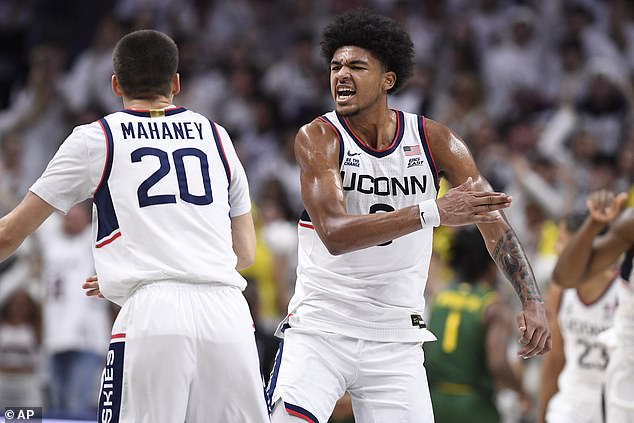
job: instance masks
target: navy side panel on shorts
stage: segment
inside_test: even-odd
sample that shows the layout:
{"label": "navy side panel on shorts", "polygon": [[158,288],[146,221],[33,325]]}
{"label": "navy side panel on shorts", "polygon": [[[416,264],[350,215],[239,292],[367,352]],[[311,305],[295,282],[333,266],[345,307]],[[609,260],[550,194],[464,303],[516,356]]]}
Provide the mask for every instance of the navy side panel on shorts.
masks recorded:
{"label": "navy side panel on shorts", "polygon": [[103,423],[118,423],[120,418],[121,399],[122,395],[123,369],[125,346],[125,334],[118,334],[113,336],[106,358],[106,365],[102,376],[102,380],[99,397],[98,422]]}

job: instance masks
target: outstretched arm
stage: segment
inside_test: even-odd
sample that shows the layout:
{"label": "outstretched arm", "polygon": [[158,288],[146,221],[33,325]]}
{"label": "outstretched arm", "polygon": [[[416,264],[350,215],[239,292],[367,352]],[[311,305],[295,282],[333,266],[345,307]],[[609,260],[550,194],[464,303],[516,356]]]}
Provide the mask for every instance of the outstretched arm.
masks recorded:
{"label": "outstretched arm", "polygon": [[[551,349],[551,339],[543,301],[533,273],[525,253],[515,233],[501,211],[493,212],[501,217],[497,221],[491,222],[478,222],[478,227],[485,241],[488,251],[498,267],[513,286],[522,304],[523,311],[517,316],[517,323],[522,335],[519,341],[523,346],[517,353],[525,358],[546,353]],[[475,189],[482,191],[491,191],[490,185],[480,173],[466,145],[445,126],[431,120],[427,119],[427,134],[437,164],[452,185],[456,186],[464,183],[469,177],[475,182]]]}
{"label": "outstretched arm", "polygon": [[[579,230],[575,233],[559,256],[553,272],[553,281],[564,288],[576,287],[599,272],[605,269],[617,261],[620,255],[634,244],[634,209],[628,209],[619,216],[627,198],[627,194],[623,193],[616,196],[611,192],[603,190],[592,193],[588,198],[587,203],[589,215]],[[613,222],[608,231],[600,237],[599,234],[609,222]]]}
{"label": "outstretched arm", "polygon": [[[411,206],[391,212],[359,215],[354,215],[347,212],[340,173],[339,158],[339,143],[336,135],[328,125],[318,119],[302,127],[296,137],[295,144],[295,154],[300,170],[302,198],[305,207],[319,236],[331,254],[337,255],[377,245],[419,230],[422,226],[418,206]],[[464,184],[451,190],[441,199],[437,203],[441,224],[454,225],[497,221],[501,217],[491,212],[509,206],[511,198],[502,193],[488,192],[474,188],[472,183],[465,178]]]}
{"label": "outstretched arm", "polygon": [[0,219],[0,261],[4,260],[9,256],[21,245],[25,238],[35,231],[50,215],[54,211],[54,207],[49,204],[33,193],[29,192],[18,206],[6,215]]}

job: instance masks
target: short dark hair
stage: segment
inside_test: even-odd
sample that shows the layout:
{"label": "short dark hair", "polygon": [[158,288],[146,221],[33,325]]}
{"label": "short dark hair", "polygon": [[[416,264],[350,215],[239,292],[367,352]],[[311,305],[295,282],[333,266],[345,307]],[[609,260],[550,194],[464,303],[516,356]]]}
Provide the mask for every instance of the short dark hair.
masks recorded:
{"label": "short dark hair", "polygon": [[174,41],[166,34],[153,30],[139,30],[130,33],[121,38],[115,47],[113,53],[113,68],[120,87],[125,96],[136,99],[153,99],[159,96],[168,96],[171,91],[171,82],[178,69],[178,49]]}
{"label": "short dark hair", "polygon": [[413,44],[408,33],[401,28],[394,20],[380,15],[371,9],[362,8],[349,11],[335,17],[333,22],[325,28],[322,36],[321,47],[321,54],[329,63],[337,49],[343,46],[356,46],[369,51],[384,65],[387,71],[393,71],[396,75],[395,85],[387,92],[391,94],[398,91],[412,75],[414,66],[413,59],[414,55]]}
{"label": "short dark hair", "polygon": [[478,283],[482,277],[484,277],[494,264],[481,234],[475,226],[471,225],[459,229],[454,233],[450,250],[450,258],[449,263],[455,272],[460,281],[472,284]]}

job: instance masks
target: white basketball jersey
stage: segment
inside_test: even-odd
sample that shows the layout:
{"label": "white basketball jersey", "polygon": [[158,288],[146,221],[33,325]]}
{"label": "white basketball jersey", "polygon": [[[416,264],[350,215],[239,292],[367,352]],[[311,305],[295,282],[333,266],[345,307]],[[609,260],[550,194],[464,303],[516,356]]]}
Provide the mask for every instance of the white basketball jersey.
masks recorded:
{"label": "white basketball jersey", "polygon": [[605,345],[597,340],[598,334],[613,326],[615,312],[619,304],[620,282],[619,277],[615,279],[598,299],[591,303],[585,303],[580,299],[576,289],[565,289],[562,293],[558,317],[564,344],[566,363],[558,379],[559,391],[570,391],[575,392],[581,389],[595,389],[599,394],[609,359],[609,352]]}
{"label": "white basketball jersey", "polygon": [[[33,192],[63,212],[73,204],[92,194],[94,201],[93,224],[94,256],[102,294],[120,305],[137,285],[160,280],[215,283],[245,288],[246,283],[235,269],[237,259],[233,250],[230,217],[248,213],[250,206],[246,176],[225,130],[201,115],[182,108],[170,108],[165,110],[142,111],[125,110],[111,114],[90,125],[79,126],[63,144],[43,175],[31,188]],[[99,171],[95,179],[95,167]]]}
{"label": "white basketball jersey", "polygon": [[[376,246],[336,256],[330,254],[314,229],[308,215],[305,211],[299,221],[299,243],[297,277],[295,293],[289,304],[289,322],[292,327],[307,327],[359,338],[381,341],[423,341],[436,339],[425,328],[422,318],[425,306],[424,294],[432,248],[433,227],[429,227]],[[397,119],[396,135],[391,145],[383,150],[373,149],[357,137],[343,117],[332,111],[319,118],[329,124],[337,134],[340,144],[339,160],[347,210],[348,214],[363,214],[387,212],[418,204],[422,201],[437,198],[438,175],[425,134],[425,122],[422,116],[396,111]]]}

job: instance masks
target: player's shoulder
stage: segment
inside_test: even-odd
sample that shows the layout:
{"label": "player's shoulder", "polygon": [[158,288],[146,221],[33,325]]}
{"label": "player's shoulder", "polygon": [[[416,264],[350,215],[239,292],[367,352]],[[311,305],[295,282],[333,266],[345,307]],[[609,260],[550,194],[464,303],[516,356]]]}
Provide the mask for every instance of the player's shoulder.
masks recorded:
{"label": "player's shoulder", "polygon": [[338,140],[338,133],[336,128],[326,118],[319,116],[302,126],[298,131],[296,139],[303,142],[312,143],[316,142],[321,143],[330,140]]}
{"label": "player's shoulder", "polygon": [[96,137],[103,138],[105,135],[105,130],[102,123],[100,123],[100,119],[92,122],[81,124],[74,127],[69,137],[67,138],[77,138]]}

